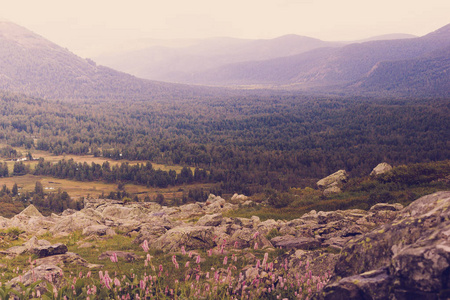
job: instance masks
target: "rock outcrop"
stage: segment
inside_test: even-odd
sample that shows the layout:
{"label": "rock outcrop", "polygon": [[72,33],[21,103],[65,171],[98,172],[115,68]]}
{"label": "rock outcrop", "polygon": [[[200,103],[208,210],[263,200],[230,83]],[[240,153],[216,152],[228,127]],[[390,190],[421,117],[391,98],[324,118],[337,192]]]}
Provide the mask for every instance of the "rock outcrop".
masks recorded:
{"label": "rock outcrop", "polygon": [[384,225],[348,242],[343,249],[335,268],[335,274],[329,285],[325,287],[322,294],[317,297],[321,299],[383,299],[447,299],[450,285],[450,192],[440,192],[420,198],[398,213],[394,221]]}
{"label": "rock outcrop", "polygon": [[[259,217],[243,218],[224,217],[224,212],[236,206],[212,194],[205,203],[194,203],[177,207],[166,207],[150,203],[121,203],[117,201],[94,201],[81,211],[65,213],[48,217],[41,216],[32,208],[10,219],[0,219],[0,226],[16,226],[25,230],[28,235],[45,232],[65,235],[76,230],[82,231],[85,238],[82,242],[103,238],[118,233],[134,237],[134,242],[140,244],[147,241],[150,248],[167,252],[178,252],[182,249],[191,250],[239,251],[250,248],[266,249],[283,248],[285,252],[277,261],[291,272],[303,273],[311,271],[318,275],[322,272],[333,275],[328,285],[315,298],[323,299],[446,299],[450,284],[450,192],[440,192],[420,198],[405,208],[400,204],[377,203],[367,211],[358,209],[323,212],[311,211],[296,219],[288,221],[272,219],[261,221]],[[67,252],[67,248],[32,237],[27,243],[6,250],[3,254],[14,255],[25,253],[35,253],[39,256],[51,255],[37,260],[38,264],[51,269],[69,262],[89,267],[93,267],[76,254]],[[132,252],[115,252],[122,259],[135,259]],[[335,187],[345,181],[341,178],[327,183]],[[251,279],[254,270],[249,268],[243,273]],[[113,252],[104,252],[102,258],[109,258]],[[36,224],[42,224],[44,228],[36,228]]]}

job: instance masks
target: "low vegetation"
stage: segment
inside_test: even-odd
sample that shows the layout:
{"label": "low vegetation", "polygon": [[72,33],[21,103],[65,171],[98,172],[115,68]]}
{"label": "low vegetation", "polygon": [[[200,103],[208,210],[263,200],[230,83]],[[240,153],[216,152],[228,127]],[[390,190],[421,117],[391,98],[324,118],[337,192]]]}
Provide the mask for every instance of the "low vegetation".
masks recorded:
{"label": "low vegetation", "polygon": [[[17,293],[19,299],[27,299],[28,295],[44,299],[199,299],[262,299],[306,299],[325,285],[330,275],[313,276],[310,270],[302,274],[291,274],[287,262],[277,260],[283,250],[267,252],[256,248],[245,252],[234,248],[224,250],[224,240],[218,248],[196,251],[185,251],[183,247],[180,253],[170,254],[149,250],[145,242],[140,246],[132,243],[132,239],[118,235],[109,239],[97,241],[91,248],[78,248],[77,243],[82,234],[75,232],[70,237],[57,239],[46,237],[53,242],[65,242],[69,247],[69,251],[76,252],[89,261],[103,266],[92,269],[74,265],[67,266],[62,274],[56,274],[55,278],[62,275],[62,286],[48,284],[48,292],[42,295],[33,290],[36,284],[30,288],[28,294]],[[5,282],[21,274],[30,266],[34,266],[36,257],[32,256],[20,256],[6,262],[8,267],[2,269],[1,280]],[[130,261],[117,257],[113,251],[133,251],[140,258]],[[113,253],[108,260],[99,260],[99,254],[109,250]],[[1,288],[3,293],[12,292],[11,288],[4,284]],[[246,274],[250,267],[254,274],[250,280]]]}

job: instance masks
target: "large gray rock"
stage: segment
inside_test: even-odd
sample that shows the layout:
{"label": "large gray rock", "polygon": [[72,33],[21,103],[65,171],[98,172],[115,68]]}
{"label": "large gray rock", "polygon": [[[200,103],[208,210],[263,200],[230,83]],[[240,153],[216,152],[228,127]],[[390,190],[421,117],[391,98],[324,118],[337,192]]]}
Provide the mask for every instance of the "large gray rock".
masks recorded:
{"label": "large gray rock", "polygon": [[323,299],[329,300],[338,299],[356,300],[365,299],[382,300],[389,299],[389,287],[392,283],[392,279],[389,275],[389,270],[385,267],[384,269],[376,270],[344,278],[334,283],[327,285],[323,290]]}
{"label": "large gray rock", "polygon": [[66,267],[71,265],[76,266],[85,267],[90,269],[95,268],[99,268],[103,267],[102,265],[89,263],[78,254],[71,252],[65,252],[67,253],[40,258],[35,261],[37,266],[45,265],[44,266],[52,265],[62,267],[60,268]]}
{"label": "large gray rock", "polygon": [[273,247],[272,243],[262,234],[252,229],[248,228],[243,228],[235,231],[231,237],[229,244],[230,245],[234,246],[235,242],[237,248],[242,249],[255,247],[256,242],[259,249],[260,248]]}
{"label": "large gray rock", "polygon": [[[394,221],[377,228],[359,238],[355,238],[346,244],[335,267],[335,275],[328,286],[324,289],[325,293],[316,295],[317,299],[343,299],[342,297],[350,299],[446,299],[450,285],[450,191],[425,196],[415,201],[398,213]],[[377,297],[370,296],[376,289],[381,296]],[[376,270],[388,270],[380,273]]]}
{"label": "large gray rock", "polygon": [[96,225],[103,224],[105,221],[101,213],[92,209],[83,209],[83,210],[67,216],[61,218],[51,227],[49,231],[55,235],[66,235],[72,232],[79,230],[83,230],[88,227],[92,225]]}
{"label": "large gray rock", "polygon": [[34,290],[42,295],[47,291],[47,283],[49,283],[48,279],[51,278],[52,279],[52,283],[58,290],[64,281],[62,269],[54,265],[40,265],[19,276],[14,278],[5,284],[10,285],[16,289],[20,291],[19,282],[21,282],[26,288],[37,281],[43,281],[36,286]]}
{"label": "large gray rock", "polygon": [[219,213],[217,214],[206,215],[200,218],[197,222],[197,226],[217,226],[221,224],[223,220],[223,218],[222,214]]}
{"label": "large gray rock", "polygon": [[111,228],[105,225],[91,225],[83,229],[82,234],[86,236],[93,236],[91,235],[100,236],[112,236],[116,234],[114,230]]}
{"label": "large gray rock", "polygon": [[152,248],[161,250],[165,252],[173,252],[181,250],[181,247],[184,246],[186,250],[197,249],[208,249],[214,247],[215,245],[212,227],[200,226],[191,227],[187,226],[181,226],[183,227],[178,227],[168,230],[165,234],[160,237],[153,243],[149,245]]}
{"label": "large gray rock", "polygon": [[30,253],[35,254],[40,258],[50,256],[62,254],[67,253],[68,249],[66,245],[61,243],[57,243],[57,244],[47,246],[37,247],[29,250]]}
{"label": "large gray rock", "polygon": [[316,183],[319,188],[324,190],[332,187],[335,186],[339,187],[340,186],[348,180],[348,175],[346,171],[344,170],[340,170],[320,180]]}
{"label": "large gray rock", "polygon": [[379,164],[371,171],[370,176],[375,176],[389,172],[392,168],[392,166],[384,162]]}

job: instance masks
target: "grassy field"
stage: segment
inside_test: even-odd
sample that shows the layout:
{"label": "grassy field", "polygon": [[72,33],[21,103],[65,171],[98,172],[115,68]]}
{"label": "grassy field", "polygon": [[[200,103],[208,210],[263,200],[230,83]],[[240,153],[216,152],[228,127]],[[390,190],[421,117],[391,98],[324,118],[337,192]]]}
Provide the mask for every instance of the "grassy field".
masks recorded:
{"label": "grassy field", "polygon": [[[76,162],[81,163],[85,162],[89,164],[93,162],[97,164],[102,164],[107,161],[112,165],[116,165],[128,162],[131,166],[139,163],[144,165],[148,161],[134,161],[122,160],[118,161],[102,157],[95,157],[92,155],[54,155],[46,151],[36,150],[28,150],[24,148],[16,147],[12,147],[17,151],[22,153],[23,158],[29,151],[35,159],[44,158],[44,160],[55,163],[63,159],[67,160],[72,159]],[[174,170],[178,173],[180,173],[183,167],[178,165],[171,165],[171,166],[159,164],[152,163],[153,169],[159,169],[165,171]],[[37,163],[37,161],[25,161],[24,163],[28,164],[32,169]],[[12,172],[13,168],[14,162],[10,161],[7,161],[10,172]],[[5,144],[0,144],[0,148],[5,147]],[[191,169],[194,171],[194,168]]]}
{"label": "grassy field", "polygon": [[[41,182],[46,192],[56,191],[60,189],[67,192],[71,197],[75,198],[91,196],[96,197],[102,194],[107,195],[111,192],[118,192],[117,184],[112,184],[100,182],[82,182],[42,176],[36,176],[29,174],[22,176],[17,176],[5,178],[0,178],[0,186],[6,185],[10,190],[15,182],[22,191],[33,191],[37,181]],[[63,159],[67,160],[72,159],[76,162],[102,164],[107,161],[112,165],[116,165],[127,162],[131,165],[139,163],[144,164],[148,162],[144,161],[133,161],[121,160],[119,161],[91,155],[84,155],[80,156],[74,155],[54,155],[48,152],[33,149],[29,150],[18,147],[13,148],[19,152],[21,151],[23,158],[29,151],[35,159],[44,158],[44,160],[55,163]],[[125,184],[125,190],[133,196],[137,195],[141,199],[148,195],[153,199],[158,194],[163,194],[165,199],[170,200],[177,198],[181,199],[184,190],[188,190],[192,188],[204,188],[208,189],[209,185],[198,184],[179,187],[171,187],[163,189],[130,184]],[[179,174],[183,166],[175,165],[171,166],[152,163],[154,169],[159,169],[165,171],[174,170]],[[10,174],[13,172],[14,162],[2,158],[0,161],[7,162]],[[32,170],[38,162],[36,161],[24,161],[24,164],[29,166]],[[0,148],[7,146],[0,143]]]}
{"label": "grassy field", "polygon": [[[62,179],[57,179],[52,177],[38,176],[28,174],[23,176],[17,176],[4,178],[0,178],[0,186],[6,185],[10,190],[16,182],[20,191],[34,191],[35,185],[37,181],[41,182],[46,193],[56,191],[60,188],[62,191],[66,191],[72,198],[87,197],[99,197],[102,193],[107,196],[111,192],[117,192],[118,190],[117,184],[112,184],[100,182],[84,182]],[[136,195],[142,200],[147,194],[151,199],[155,198],[157,194],[163,194],[165,199],[170,200],[177,198],[181,199],[184,190],[188,191],[190,188],[201,188],[208,189],[211,185],[203,184],[189,185],[165,188],[163,189],[131,184],[126,184],[124,189],[134,197]]]}

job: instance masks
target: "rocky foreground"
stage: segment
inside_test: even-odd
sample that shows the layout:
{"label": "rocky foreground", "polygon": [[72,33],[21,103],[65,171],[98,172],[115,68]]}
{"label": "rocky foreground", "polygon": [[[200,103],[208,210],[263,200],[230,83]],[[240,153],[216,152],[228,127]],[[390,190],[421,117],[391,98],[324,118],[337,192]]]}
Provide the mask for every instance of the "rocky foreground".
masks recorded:
{"label": "rocky foreground", "polygon": [[[405,208],[398,204],[377,204],[368,211],[356,210],[325,212],[312,211],[292,221],[272,220],[261,221],[258,217],[246,218],[224,218],[223,213],[238,207],[212,194],[206,203],[197,203],[174,207],[163,207],[155,203],[128,203],[106,200],[87,200],[82,211],[67,210],[60,215],[43,216],[32,205],[11,219],[0,218],[0,228],[17,227],[25,231],[26,243],[3,251],[2,255],[19,255],[25,253],[33,253],[40,257],[36,268],[28,273],[35,275],[42,271],[42,279],[47,273],[57,274],[61,265],[75,263],[90,267],[96,267],[74,253],[67,252],[67,247],[62,244],[53,245],[35,237],[45,234],[63,236],[79,230],[86,238],[79,246],[89,243],[93,237],[105,237],[119,233],[134,237],[134,242],[140,244],[147,240],[150,248],[168,252],[178,252],[182,250],[209,249],[216,247],[237,249],[262,248],[272,252],[276,247],[286,249],[278,261],[285,262],[289,271],[303,274],[308,268],[314,275],[331,274],[331,280],[315,297],[319,299],[449,299],[450,293],[450,192],[440,192],[420,198]],[[244,274],[248,279],[258,275],[249,268]],[[126,258],[133,259],[132,253],[118,253]],[[235,200],[249,201],[242,196],[234,196]],[[26,280],[25,274],[20,280]]]}

